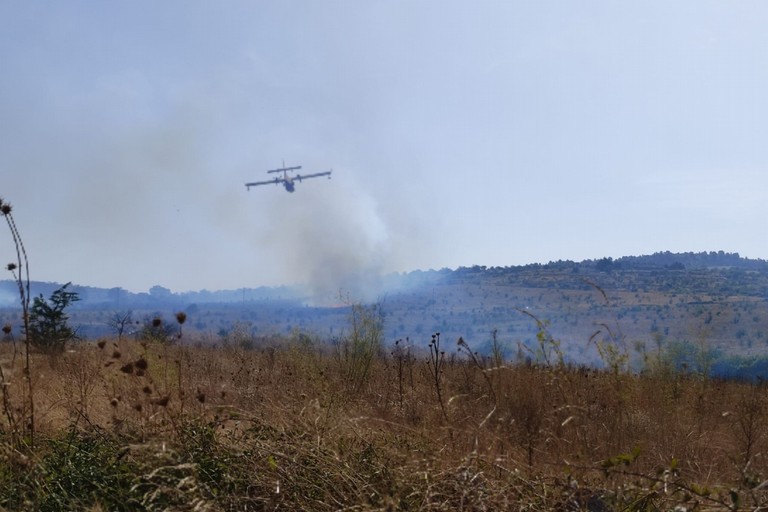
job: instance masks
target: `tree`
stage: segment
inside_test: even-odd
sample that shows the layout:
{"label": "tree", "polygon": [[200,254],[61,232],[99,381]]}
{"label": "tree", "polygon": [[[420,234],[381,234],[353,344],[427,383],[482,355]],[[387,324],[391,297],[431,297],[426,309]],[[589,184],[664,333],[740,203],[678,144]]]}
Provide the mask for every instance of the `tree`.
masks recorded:
{"label": "tree", "polygon": [[151,297],[162,301],[167,300],[173,297],[173,293],[170,289],[163,287],[159,285],[155,285],[149,289],[149,293]]}
{"label": "tree", "polygon": [[52,293],[47,302],[42,295],[34,299],[29,316],[29,339],[34,346],[46,352],[59,352],[63,351],[67,342],[77,338],[76,330],[71,328],[68,324],[68,317],[65,312],[66,308],[73,303],[80,300],[76,292],[68,291],[67,287],[72,283],[68,283]]}
{"label": "tree", "polygon": [[132,312],[130,311],[121,311],[119,312],[114,312],[110,318],[108,322],[109,327],[115,331],[118,336],[118,340],[122,340],[122,335],[124,334],[126,329],[133,323]]}
{"label": "tree", "polygon": [[595,266],[596,270],[600,272],[611,272],[614,268],[614,262],[613,258],[609,257],[604,257],[604,258],[597,260]]}

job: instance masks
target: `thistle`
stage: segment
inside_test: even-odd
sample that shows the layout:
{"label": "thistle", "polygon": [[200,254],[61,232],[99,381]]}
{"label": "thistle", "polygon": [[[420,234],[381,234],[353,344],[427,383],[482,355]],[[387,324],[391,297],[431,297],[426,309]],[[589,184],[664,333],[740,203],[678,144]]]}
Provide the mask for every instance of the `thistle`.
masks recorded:
{"label": "thistle", "polygon": [[[0,198],[0,213],[5,219],[10,231],[16,251],[16,262],[11,262],[5,268],[12,273],[18,289],[22,309],[25,337],[25,349],[23,374],[25,375],[27,387],[28,417],[26,423],[28,427],[30,445],[34,446],[35,434],[35,412],[33,379],[31,374],[30,357],[29,317],[31,296],[30,291],[29,265],[26,251],[18,228],[13,217],[11,204]],[[14,432],[15,436],[20,432]]]}
{"label": "thistle", "polygon": [[166,396],[159,398],[150,400],[151,405],[158,405],[162,407],[166,407],[168,405],[170,398],[170,396]]}
{"label": "thistle", "polygon": [[182,338],[182,327],[185,322],[187,318],[187,316],[185,312],[181,311],[177,312],[175,316],[179,326],[178,340]]}

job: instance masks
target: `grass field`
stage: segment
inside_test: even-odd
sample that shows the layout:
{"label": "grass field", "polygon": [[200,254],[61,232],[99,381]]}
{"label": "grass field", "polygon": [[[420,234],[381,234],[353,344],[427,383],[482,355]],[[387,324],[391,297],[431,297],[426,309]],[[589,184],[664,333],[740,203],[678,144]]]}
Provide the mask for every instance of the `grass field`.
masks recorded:
{"label": "grass field", "polygon": [[[758,510],[768,505],[768,391],[764,386],[680,375],[657,363],[641,375],[563,366],[514,363],[473,354],[470,347],[437,337],[373,354],[367,364],[340,349],[299,337],[260,339],[252,350],[236,346],[211,347],[109,340],[72,345],[72,350],[55,355],[33,353],[30,364],[33,398],[28,396],[21,356],[10,342],[0,346],[4,381],[0,436],[0,508],[4,510],[688,510]],[[33,401],[35,421],[33,437],[27,425]]]}

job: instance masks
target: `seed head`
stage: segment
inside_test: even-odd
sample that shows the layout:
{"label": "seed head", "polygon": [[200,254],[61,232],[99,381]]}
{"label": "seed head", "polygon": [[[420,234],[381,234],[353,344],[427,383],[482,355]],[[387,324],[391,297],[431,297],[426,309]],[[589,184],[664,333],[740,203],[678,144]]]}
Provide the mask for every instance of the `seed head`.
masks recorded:
{"label": "seed head", "polygon": [[175,314],[177,322],[181,325],[185,323],[187,316],[185,312],[182,311]]}
{"label": "seed head", "polygon": [[162,407],[166,407],[168,405],[170,398],[170,396],[166,396],[164,397],[163,397],[151,400],[150,403],[154,405],[158,405]]}
{"label": "seed head", "polygon": [[9,215],[12,211],[12,206],[8,203],[3,202],[0,206],[0,212],[5,216]]}
{"label": "seed head", "polygon": [[137,368],[141,370],[145,370],[148,368],[148,364],[147,360],[143,357],[141,357],[134,363],[136,368]]}
{"label": "seed head", "polygon": [[106,340],[102,340],[104,339],[101,340],[97,342],[97,346],[101,349],[105,349],[104,348],[106,344]]}
{"label": "seed head", "polygon": [[152,326],[155,328],[159,328],[162,324],[162,319],[158,317],[154,317],[152,321]]}
{"label": "seed head", "polygon": [[14,263],[8,263],[6,268],[7,268],[8,271],[14,271],[17,267],[18,266]]}
{"label": "seed head", "polygon": [[2,327],[2,331],[5,335],[9,335],[11,333],[12,329],[12,328],[11,324],[7,323]]}

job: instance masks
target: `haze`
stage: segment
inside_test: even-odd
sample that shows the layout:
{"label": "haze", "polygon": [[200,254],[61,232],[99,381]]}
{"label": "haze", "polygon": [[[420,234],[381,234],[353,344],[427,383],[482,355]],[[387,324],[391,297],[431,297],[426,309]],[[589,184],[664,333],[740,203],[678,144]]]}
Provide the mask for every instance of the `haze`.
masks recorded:
{"label": "haze", "polygon": [[[11,203],[28,250],[32,279],[144,291],[157,284],[179,291],[303,283],[323,291],[343,288],[361,294],[382,272],[478,265],[496,266],[678,251],[723,250],[766,259],[768,136],[768,3],[755,1],[605,2],[309,1],[187,1],[0,2],[0,196]],[[244,182],[261,180],[284,162],[311,172],[333,169],[333,178],[299,182],[293,195],[274,185],[245,191]],[[0,256],[12,261],[15,255],[8,235],[0,235]]]}

